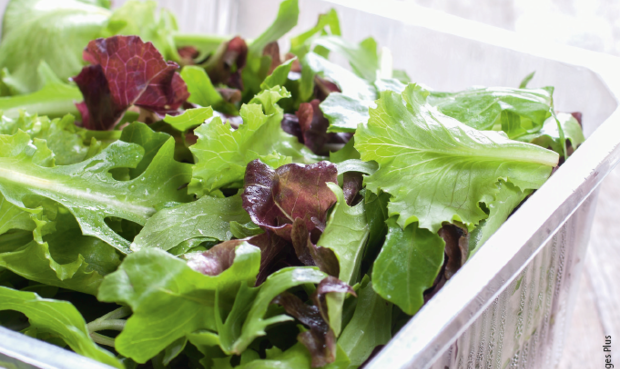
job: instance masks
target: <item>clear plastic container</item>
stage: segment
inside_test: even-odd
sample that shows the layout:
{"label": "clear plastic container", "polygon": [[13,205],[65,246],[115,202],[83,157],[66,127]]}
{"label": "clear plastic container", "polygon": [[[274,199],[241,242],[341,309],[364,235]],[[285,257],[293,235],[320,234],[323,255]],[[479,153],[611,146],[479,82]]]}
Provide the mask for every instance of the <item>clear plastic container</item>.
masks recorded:
{"label": "clear plastic container", "polygon": [[[620,59],[565,46],[544,44],[509,32],[433,11],[402,1],[341,0],[333,1],[300,0],[300,20],[297,29],[307,29],[316,22],[317,15],[333,7],[338,10],[344,36],[354,42],[372,35],[381,46],[391,50],[396,68],[406,70],[413,80],[440,90],[458,90],[473,85],[500,86],[516,86],[522,77],[533,71],[537,72],[532,86],[555,86],[555,104],[559,111],[582,111],[587,140],[571,157],[498,231],[486,244],[391,341],[370,364],[369,368],[551,368],[557,365],[575,301],[597,197],[597,186],[620,159],[620,113],[617,109],[617,96],[620,92],[620,76],[617,72]],[[239,34],[249,38],[257,36],[275,16],[279,1],[253,0],[222,1],[160,0],[161,4],[177,14],[180,27],[187,32],[213,32],[221,34]],[[102,368],[106,366],[45,343],[0,328],[0,366],[20,368]],[[284,39],[281,49],[287,50]]]}

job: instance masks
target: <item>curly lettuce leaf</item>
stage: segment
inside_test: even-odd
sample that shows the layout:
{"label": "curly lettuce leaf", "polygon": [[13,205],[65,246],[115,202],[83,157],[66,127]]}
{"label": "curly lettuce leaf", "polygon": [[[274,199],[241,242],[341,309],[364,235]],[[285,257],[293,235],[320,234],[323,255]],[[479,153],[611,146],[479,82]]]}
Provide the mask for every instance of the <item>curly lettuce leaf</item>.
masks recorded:
{"label": "curly lettuce leaf", "polygon": [[13,86],[19,94],[32,93],[41,88],[36,71],[41,61],[45,61],[57,76],[63,81],[79,72],[83,65],[82,52],[85,45],[90,41],[102,36],[111,11],[107,9],[75,0],[60,0],[52,6],[45,0],[12,0],[5,9],[2,25],[2,42],[0,46],[0,69],[7,68],[15,82]]}
{"label": "curly lettuce leaf", "polygon": [[[53,159],[56,165],[65,165],[78,163],[99,153],[103,148],[106,142],[99,141],[88,131],[74,125],[75,119],[72,115],[66,115],[61,119],[57,118],[50,121],[49,117],[32,115],[22,112],[15,120],[3,115],[0,121],[0,134],[12,135],[17,133],[20,130],[26,132],[31,138],[45,140],[48,148],[54,153]],[[114,140],[117,135],[113,133],[104,138]]]}
{"label": "curly lettuce leaf", "polygon": [[325,161],[310,165],[288,164],[274,170],[257,160],[250,163],[247,168],[243,196],[243,206],[250,216],[253,222],[263,228],[268,229],[287,240],[291,240],[291,232],[294,220],[301,219],[305,225],[307,232],[324,230],[328,210],[338,200],[328,186],[328,182],[337,183],[337,170],[335,165]]}
{"label": "curly lettuce leaf", "polygon": [[244,177],[246,165],[253,160],[260,158],[264,162],[277,167],[287,162],[286,155],[298,159],[309,157],[295,137],[286,134],[281,128],[282,110],[277,104],[278,100],[291,96],[285,88],[279,86],[264,91],[259,94],[248,104],[243,105],[241,109],[241,115],[243,122],[236,131],[232,129],[229,122],[223,124],[220,118],[216,117],[208,122],[203,124],[194,131],[198,138],[198,142],[190,147],[195,159],[192,178],[189,187],[189,192],[201,196],[225,186],[240,187]]}
{"label": "curly lettuce leaf", "polygon": [[17,206],[25,208],[27,200],[32,197],[46,198],[62,204],[75,216],[84,234],[99,238],[124,253],[129,253],[129,242],[110,228],[104,219],[114,217],[128,220],[142,225],[159,209],[177,202],[189,201],[189,196],[178,188],[190,180],[190,166],[173,160],[174,141],[171,137],[159,150],[146,170],[137,178],[126,181],[117,181],[108,173],[111,169],[124,167],[128,168],[135,167],[143,157],[144,149],[136,144],[130,144],[120,141],[115,142],[98,154],[87,160],[75,164],[51,167],[42,166],[41,163],[50,162],[54,157],[42,140],[34,139],[34,145],[29,135],[19,130],[14,136],[0,135],[0,191],[8,201]]}
{"label": "curly lettuce leaf", "polygon": [[215,276],[207,276],[193,270],[183,261],[157,248],[147,248],[128,256],[119,267],[118,271],[107,276],[99,289],[98,298],[103,301],[124,303],[132,307],[133,315],[128,319],[123,332],[115,339],[115,347],[119,353],[140,363],[144,363],[176,340],[202,328],[217,332],[216,315],[218,297],[221,305],[232,307],[232,301],[240,287],[254,285],[260,262],[260,251],[256,247],[243,243],[236,248],[234,262],[228,269]]}
{"label": "curly lettuce leaf", "polygon": [[145,226],[134,240],[130,248],[135,251],[147,247],[156,247],[167,251],[185,241],[196,238],[210,238],[221,241],[229,240],[232,236],[230,223],[235,222],[243,224],[249,222],[250,218],[243,208],[241,198],[238,194],[227,198],[219,198],[204,196],[197,201],[161,210],[147,220]]}
{"label": "curly lettuce leaf", "polygon": [[489,211],[489,217],[485,219],[471,232],[469,240],[469,257],[475,254],[480,248],[497,230],[507,219],[513,211],[532,191],[530,190],[522,191],[511,183],[503,181],[497,182],[498,191],[493,201],[488,204]]}
{"label": "curly lettuce leaf", "polygon": [[391,91],[384,91],[377,103],[377,108],[370,111],[370,118],[367,124],[360,125],[356,134],[355,146],[364,161],[375,160],[380,166],[379,170],[366,179],[367,188],[377,194],[380,189],[392,195],[388,206],[390,216],[398,215],[397,221],[401,228],[418,221],[420,227],[437,232],[444,222],[461,221],[471,228],[488,215],[480,208],[479,203],[492,201],[497,190],[495,185],[499,179],[509,180],[522,190],[537,189],[546,181],[559,158],[558,154],[534,145],[510,140],[502,133],[476,130],[440,113],[426,102],[427,92],[412,83],[401,95]]}
{"label": "curly lettuce leaf", "polygon": [[32,328],[49,333],[61,339],[74,351],[79,354],[120,369],[125,368],[111,353],[97,346],[90,337],[84,319],[76,308],[70,302],[41,298],[36,293],[19,291],[0,286],[0,310],[12,310],[21,312],[28,317]]}
{"label": "curly lettuce leaf", "polygon": [[340,269],[339,279],[351,285],[357,282],[364,250],[369,233],[369,226],[366,219],[366,215],[363,201],[352,207],[346,203],[342,189],[334,183],[326,183],[330,190],[335,194],[338,199],[329,217],[324,231],[317,243],[318,246],[326,247],[332,249],[339,261]]}
{"label": "curly lettuce leaf", "polygon": [[[339,19],[335,9],[331,9],[326,13],[320,14],[316,25],[309,30],[304,32],[298,36],[292,37],[290,41],[291,45],[290,52],[295,55],[301,58],[310,51],[313,40],[317,38],[331,34],[331,35],[340,36],[341,32]],[[320,47],[315,47],[314,52],[324,57],[327,57],[329,50],[321,50]]]}
{"label": "curly lettuce leaf", "polygon": [[359,366],[369,357],[375,347],[386,344],[391,339],[392,315],[392,304],[388,303],[377,294],[373,289],[373,285],[366,275],[362,282],[358,291],[358,298],[353,316],[345,328],[338,340],[338,344],[350,359],[352,366]]}
{"label": "curly lettuce leaf", "polygon": [[89,42],[83,54],[85,60],[92,64],[87,66],[73,79],[84,96],[84,102],[77,105],[81,113],[84,127],[99,130],[108,130],[116,125],[130,106],[135,105],[141,108],[159,113],[177,110],[189,96],[186,84],[177,72],[178,66],[175,62],[166,62],[152,43],[144,43],[138,36],[114,36],[106,39],[97,39]]}
{"label": "curly lettuce leaf", "polygon": [[164,119],[165,122],[175,129],[181,132],[185,132],[200,125],[213,116],[213,112],[212,108],[208,107],[202,107],[204,108],[186,109],[182,114],[174,116],[166,115]]}
{"label": "curly lettuce leaf", "polygon": [[424,302],[423,292],[432,286],[443,264],[444,258],[444,248],[445,244],[442,238],[426,229],[420,228],[417,223],[411,224],[404,230],[397,224],[393,217],[386,221],[389,229],[385,242],[373,266],[372,274],[373,288],[382,298],[395,304],[408,314],[413,315],[421,308]]}

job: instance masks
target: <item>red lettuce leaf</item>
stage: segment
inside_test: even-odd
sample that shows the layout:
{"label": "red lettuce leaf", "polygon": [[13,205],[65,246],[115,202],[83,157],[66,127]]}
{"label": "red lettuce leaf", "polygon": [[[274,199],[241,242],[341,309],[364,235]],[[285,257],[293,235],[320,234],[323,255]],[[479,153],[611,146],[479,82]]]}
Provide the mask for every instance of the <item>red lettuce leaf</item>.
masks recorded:
{"label": "red lettuce leaf", "polygon": [[363,185],[363,178],[362,173],[358,172],[345,172],[343,175],[343,192],[347,205],[352,206],[356,201],[357,196]]}
{"label": "red lettuce leaf", "polygon": [[445,278],[448,280],[456,273],[465,262],[468,256],[469,240],[469,236],[467,230],[452,224],[444,224],[437,234],[445,241]]}
{"label": "red lettuce leaf", "polygon": [[315,84],[314,95],[318,100],[322,101],[326,99],[328,95],[332,92],[341,92],[338,86],[334,83],[328,80],[322,78],[317,75],[314,79]]}
{"label": "red lettuce leaf", "polygon": [[334,277],[327,277],[320,282],[315,292],[310,298],[314,305],[309,305],[305,303],[298,297],[288,292],[285,292],[277,296],[272,303],[281,305],[285,310],[287,314],[292,316],[309,329],[309,330],[299,334],[297,338],[309,351],[312,357],[311,366],[315,368],[324,366],[330,363],[334,362],[336,354],[336,337],[329,325],[329,317],[327,309],[326,296],[330,293],[350,293],[356,295],[350,286]]}
{"label": "red lettuce leaf", "polygon": [[287,164],[275,170],[258,160],[253,160],[246,168],[244,192],[242,196],[243,200],[243,207],[249,214],[253,222],[265,230],[269,229],[286,240],[291,241],[292,223],[298,218],[303,219],[307,229],[312,235],[313,242],[317,240],[325,226],[328,209],[338,200],[325,182],[337,183],[337,167],[333,164],[325,161],[310,165],[292,164]]}
{"label": "red lettuce leaf", "polygon": [[444,224],[437,234],[445,241],[445,251],[444,263],[431,288],[424,292],[424,299],[425,303],[433,297],[445,284],[463,265],[467,260],[469,252],[469,235],[466,228],[462,228],[453,224]]}
{"label": "red lettuce leaf", "polygon": [[282,268],[290,266],[297,266],[300,264],[291,253],[286,251],[290,248],[287,241],[268,230],[264,233],[246,239],[248,243],[258,247],[261,251],[261,259],[259,272],[256,283],[257,286],[263,283],[269,275]]}
{"label": "red lettuce leaf", "polygon": [[311,297],[311,299],[316,306],[318,306],[322,316],[325,321],[329,321],[327,303],[326,298],[329,293],[348,293],[352,295],[357,297],[355,291],[346,283],[333,276],[328,276],[321,281],[317,287],[316,291]]}
{"label": "red lettuce leaf", "polygon": [[180,57],[180,62],[182,66],[190,65],[194,65],[195,64],[195,60],[200,54],[200,53],[195,47],[191,46],[185,46],[177,49],[177,51]]}
{"label": "red lettuce leaf", "polygon": [[317,246],[311,241],[311,236],[307,229],[305,220],[298,218],[293,223],[291,234],[292,243],[297,256],[302,263],[307,266],[318,266],[320,270],[331,276],[338,276],[340,272],[339,262],[334,252],[330,249],[325,247]]}
{"label": "red lettuce leaf", "polygon": [[233,264],[235,256],[235,250],[237,246],[244,242],[244,240],[229,240],[216,245],[207,251],[187,254],[183,256],[187,261],[188,266],[194,270],[209,276],[215,276],[220,274],[227,269]]}
{"label": "red lettuce leaf", "polygon": [[300,143],[303,143],[304,141],[303,135],[300,127],[298,118],[296,115],[290,114],[285,113],[281,122],[281,128],[287,133],[296,137]]}
{"label": "red lettuce leaf", "polygon": [[283,120],[282,124],[283,128],[286,132],[297,136],[299,141],[304,144],[317,155],[327,155],[329,150],[326,144],[346,144],[351,138],[353,134],[347,133],[328,133],[329,122],[324,116],[319,106],[320,100],[316,99],[308,103],[301,103],[296,113],[297,121],[299,127],[294,127],[294,120]]}
{"label": "red lettuce leaf", "polygon": [[185,83],[176,72],[178,65],[173,62],[166,62],[151,42],[144,43],[138,36],[115,36],[104,39],[90,41],[83,53],[84,60],[93,64],[83,68],[79,75],[73,78],[84,97],[84,102],[76,105],[83,114],[82,119],[84,127],[97,130],[111,129],[120,120],[127,109],[133,105],[161,114],[177,110],[189,96]]}
{"label": "red lettuce leaf", "polygon": [[269,43],[264,47],[263,52],[263,56],[269,56],[271,60],[270,68],[269,69],[268,74],[272,74],[275,68],[282,64],[279,46],[277,41],[272,41],[274,42]]}
{"label": "red lettuce leaf", "polygon": [[213,85],[224,84],[243,91],[243,85],[241,77],[241,72],[246,63],[248,51],[247,45],[243,39],[238,36],[227,42],[222,43],[213,55],[211,55],[203,65]]}

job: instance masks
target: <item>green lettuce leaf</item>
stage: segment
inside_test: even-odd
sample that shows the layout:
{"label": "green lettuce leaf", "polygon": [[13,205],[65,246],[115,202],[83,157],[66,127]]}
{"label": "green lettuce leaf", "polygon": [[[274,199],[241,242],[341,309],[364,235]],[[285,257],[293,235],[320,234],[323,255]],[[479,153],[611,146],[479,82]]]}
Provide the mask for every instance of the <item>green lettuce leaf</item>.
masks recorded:
{"label": "green lettuce leaf", "polygon": [[367,221],[369,225],[369,231],[368,244],[365,250],[364,259],[369,260],[374,260],[383,246],[388,229],[386,221],[389,218],[387,206],[391,196],[388,193],[382,192],[378,195],[366,190],[364,196],[364,204]]}
{"label": "green lettuce leaf", "polygon": [[[0,109],[6,117],[16,118],[20,116],[22,110],[32,114],[45,115],[51,117],[58,117],[68,114],[78,115],[79,111],[74,103],[83,99],[80,91],[77,87],[62,82],[54,73],[43,59],[37,69],[39,79],[43,85],[41,89],[35,92],[29,94],[0,98]],[[15,84],[10,82],[15,78],[6,74],[2,80],[10,86]]]}
{"label": "green lettuce leaf", "polygon": [[[186,83],[190,96],[188,99],[189,102],[205,107],[211,107],[216,110],[231,115],[238,115],[237,107],[233,104],[225,101],[221,94],[216,90],[211,81],[204,68],[196,66],[185,66],[181,71],[181,76]],[[169,118],[166,118],[168,123]]]}
{"label": "green lettuce leaf", "polygon": [[161,148],[169,139],[171,135],[161,132],[155,132],[145,124],[140,122],[134,122],[123,128],[121,135],[120,140],[128,143],[132,143],[140,145],[144,149],[144,153],[139,163],[133,168],[128,168],[128,179],[134,179],[141,175],[149,166]]}
{"label": "green lettuce leaf", "polygon": [[297,25],[299,12],[298,0],[284,0],[280,4],[277,16],[273,23],[259,36],[249,44],[247,59],[242,74],[244,102],[249,99],[261,90],[260,86],[269,73],[271,62],[271,57],[267,55],[263,55],[264,48],[270,43],[276,41]]}
{"label": "green lettuce leaf", "polygon": [[277,16],[273,23],[259,36],[250,43],[249,48],[249,54],[257,55],[261,55],[266,45],[279,39],[291,30],[297,24],[299,13],[299,6],[297,0],[283,0],[280,4]]}
{"label": "green lettuce leaf", "polygon": [[180,58],[172,35],[178,30],[177,22],[173,14],[167,10],[163,9],[158,12],[159,4],[155,1],[139,1],[131,0],[126,2],[112,13],[107,23],[104,37],[116,35],[137,35],[145,42],[150,41],[163,56],[165,60],[172,60],[178,62]]}
{"label": "green lettuce leaf", "polygon": [[379,345],[385,345],[391,339],[392,315],[392,304],[388,303],[375,293],[373,286],[367,275],[363,280],[357,294],[358,294],[357,303],[351,321],[349,322],[338,340],[338,344],[350,359],[352,366],[356,367],[362,364],[370,355],[375,347]]}
{"label": "green lettuce leaf", "polygon": [[213,110],[209,107],[202,108],[198,108],[185,110],[181,115],[174,116],[166,115],[164,121],[169,124],[175,129],[181,132],[185,132],[190,129],[198,126],[205,122],[209,118],[213,117]]}
{"label": "green lettuce leaf", "polygon": [[32,328],[53,334],[61,339],[74,351],[79,354],[117,368],[123,369],[124,367],[111,353],[97,346],[91,339],[85,322],[78,310],[70,302],[41,298],[36,293],[18,291],[0,286],[0,310],[12,310],[21,312],[28,317]]}
{"label": "green lettuce leaf", "polygon": [[[300,343],[296,343],[295,345],[283,352],[276,347],[266,350],[267,356],[265,359],[256,359],[243,364],[235,368],[242,369],[271,369],[275,368],[282,369],[298,369],[311,368],[311,356],[307,349]],[[336,360],[332,363],[322,367],[325,369],[344,369],[349,368],[350,361],[343,350],[338,346]]]}
{"label": "green lettuce leaf", "polygon": [[218,314],[218,331],[220,335],[220,345],[223,351],[228,354],[242,354],[255,338],[266,335],[265,329],[272,324],[294,320],[290,316],[286,315],[265,316],[269,306],[274,298],[290,288],[306,284],[317,284],[328,275],[312,267],[297,267],[295,268],[284,268],[270,275],[265,282],[258,287],[254,288],[242,286],[237,295],[232,310],[223,322]]}
{"label": "green lettuce leaf", "polygon": [[113,248],[97,238],[82,235],[79,226],[71,214],[65,209],[59,209],[53,204],[46,204],[35,209],[18,208],[1,197],[0,215],[4,221],[0,224],[0,245],[0,265],[27,279],[50,285],[95,295],[104,275],[115,270],[120,263],[120,259]]}
{"label": "green lettuce leaf", "polygon": [[170,138],[158,152],[145,172],[135,179],[127,181],[117,181],[109,174],[109,170],[121,167],[135,167],[141,161],[144,151],[140,146],[119,141],[113,143],[96,156],[76,164],[51,167],[45,167],[40,164],[53,161],[53,156],[42,140],[34,139],[34,145],[29,135],[21,130],[12,136],[0,135],[0,191],[8,201],[19,207],[26,208],[24,201],[32,197],[46,198],[62,204],[76,217],[84,234],[99,238],[122,252],[129,252],[129,242],[111,229],[105,222],[106,218],[114,217],[128,220],[142,225],[159,209],[175,203],[188,201],[190,197],[178,188],[189,181],[190,168],[188,164],[182,164],[173,160],[174,146],[174,139]]}
{"label": "green lettuce leaf", "polygon": [[364,208],[364,203],[361,202],[352,207],[347,204],[344,198],[343,191],[338,185],[331,183],[326,184],[336,196],[338,200],[329,217],[324,231],[317,243],[317,246],[327,247],[334,251],[339,262],[340,268],[340,272],[338,279],[350,285],[352,285],[357,282],[365,245],[369,234],[369,229]]}
{"label": "green lettuce leaf", "polygon": [[348,70],[335,64],[320,56],[310,51],[302,60],[302,68],[308,68],[313,72],[336,83],[342,92],[342,94],[363,101],[374,100],[378,97],[376,91],[372,84],[360,78]]}
{"label": "green lettuce leaf", "polygon": [[267,90],[277,86],[283,86],[286,82],[293,62],[297,59],[293,58],[286,61],[274,69],[272,73],[268,76],[265,79],[261,84],[260,87],[263,90]]}
{"label": "green lettuce leaf", "polygon": [[232,130],[229,122],[223,124],[218,116],[196,128],[195,133],[198,137],[198,142],[190,147],[195,159],[192,178],[189,187],[189,192],[201,196],[225,186],[240,187],[244,177],[246,165],[253,160],[260,158],[263,162],[275,167],[282,165],[287,162],[286,156],[302,161],[308,161],[315,157],[297,141],[296,137],[287,134],[281,129],[282,109],[276,104],[280,99],[289,97],[290,93],[284,88],[277,86],[271,89],[263,91],[259,94],[248,104],[243,105],[241,109],[241,115],[243,122],[237,130]]}
{"label": "green lettuce leaf", "polygon": [[330,124],[327,132],[355,132],[357,128],[358,124],[367,122],[369,117],[369,108],[376,106],[372,100],[362,100],[339,93],[330,93],[324,101],[319,105],[325,117],[329,120]]}
{"label": "green lettuce leaf", "polygon": [[428,102],[437,108],[440,112],[474,128],[480,130],[491,130],[496,124],[511,138],[515,138],[530,132],[537,131],[541,128],[546,119],[551,115],[553,104],[553,88],[549,87],[538,89],[496,88],[477,88],[454,93],[436,92],[431,92]]}
{"label": "green lettuce leaf", "polygon": [[389,229],[385,242],[374,264],[372,272],[373,289],[382,297],[400,307],[405,313],[412,315],[416,313],[424,303],[423,292],[432,286],[443,264],[445,242],[436,234],[419,227],[417,223],[411,224],[403,231],[392,216],[387,222]]}
{"label": "green lettuce leaf", "polygon": [[232,239],[231,222],[244,223],[250,222],[250,217],[243,208],[240,194],[225,198],[219,198],[204,196],[197,201],[162,210],[158,212],[149,219],[142,230],[134,240],[130,248],[135,251],[145,247],[157,247],[167,251],[183,242],[195,238],[210,238],[222,241]]}
{"label": "green lettuce leaf", "polygon": [[384,91],[377,103],[377,108],[370,111],[370,118],[367,124],[360,125],[356,134],[355,146],[364,161],[375,160],[380,166],[378,171],[366,178],[367,188],[377,194],[380,189],[392,195],[389,205],[389,215],[398,215],[398,223],[402,228],[419,220],[419,227],[436,232],[441,228],[443,222],[461,221],[471,228],[488,215],[480,208],[479,203],[492,201],[497,190],[495,185],[499,179],[509,180],[522,190],[539,188],[549,176],[553,167],[558,164],[558,154],[534,145],[510,140],[502,133],[487,131],[478,131],[440,113],[425,101],[428,93],[413,83],[401,94],[390,91]]}
{"label": "green lettuce leaf", "polygon": [[[312,41],[318,37],[324,36],[329,34],[337,36],[341,35],[340,23],[337,13],[335,9],[331,9],[326,13],[320,14],[316,26],[297,36],[291,38],[290,42],[291,44],[290,52],[302,59],[310,50],[312,43]],[[328,57],[329,50],[321,50],[320,46],[314,47],[314,52],[326,58]]]}
{"label": "green lettuce leaf", "polygon": [[554,116],[547,118],[541,130],[535,133],[519,137],[518,141],[530,142],[545,148],[549,148],[562,155],[565,149],[565,141],[569,140],[573,149],[575,149],[585,141],[584,135],[580,125],[576,119],[570,113],[558,113]]}
{"label": "green lettuce leaf", "polygon": [[356,75],[370,82],[374,82],[380,69],[379,58],[377,51],[377,42],[372,38],[368,38],[357,44],[352,43],[339,36],[326,36],[313,39],[312,45],[320,46],[330,51],[341,54],[348,61]]}
{"label": "green lettuce leaf", "polygon": [[489,217],[481,222],[471,233],[469,239],[469,256],[475,254],[479,249],[497,230],[507,219],[512,212],[532,191],[530,190],[522,191],[509,182],[499,181],[497,184],[498,190],[494,200],[488,204],[489,212]]}
{"label": "green lettuce leaf", "polygon": [[61,80],[65,80],[77,74],[85,63],[82,58],[83,49],[89,41],[102,36],[110,13],[107,9],[75,0],[62,0],[51,6],[44,0],[12,0],[7,6],[4,15],[2,29],[2,42],[0,46],[0,69],[7,68],[14,81],[13,87],[20,94],[33,92],[41,88],[38,76],[34,72],[42,61],[46,62],[53,71]]}
{"label": "green lettuce leaf", "polygon": [[3,115],[0,121],[0,134],[9,135],[14,135],[20,130],[26,132],[31,138],[45,140],[48,148],[53,152],[53,158],[56,165],[66,165],[78,163],[99,153],[104,148],[105,142],[97,141],[94,137],[90,135],[91,132],[75,126],[74,122],[75,120],[72,115],[66,115],[61,119],[57,118],[52,120],[44,116],[40,117],[22,112],[16,119],[12,119]]}
{"label": "green lettuce leaf", "polygon": [[240,287],[254,284],[260,263],[260,250],[244,242],[236,248],[234,262],[232,266],[217,276],[207,276],[194,271],[183,261],[157,248],[147,248],[128,256],[119,267],[118,271],[107,276],[100,288],[98,298],[102,301],[125,303],[133,309],[133,315],[128,319],[123,332],[115,339],[115,347],[119,353],[140,363],[144,363],[176,340],[200,329],[217,330],[215,318],[216,304],[218,298],[221,305],[232,307],[232,301]]}

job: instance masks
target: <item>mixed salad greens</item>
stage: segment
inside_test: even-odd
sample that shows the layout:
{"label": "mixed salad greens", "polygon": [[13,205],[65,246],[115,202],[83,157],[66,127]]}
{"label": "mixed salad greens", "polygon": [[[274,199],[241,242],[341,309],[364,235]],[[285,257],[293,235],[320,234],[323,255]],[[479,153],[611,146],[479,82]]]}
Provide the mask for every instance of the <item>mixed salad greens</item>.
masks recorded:
{"label": "mixed salad greens", "polygon": [[[457,271],[519,206],[584,141],[579,115],[555,112],[551,87],[526,89],[530,76],[519,87],[475,88],[458,92],[437,92],[412,82],[404,72],[391,68],[391,55],[370,37],[357,44],[343,39],[337,14],[333,10],[320,16],[315,27],[290,39],[290,51],[283,56],[277,41],[296,25],[299,11],[297,0],[283,0],[275,21],[256,40],[179,33],[175,18],[152,2],[130,1],[112,12],[107,0],[12,0],[5,11],[0,47],[1,91],[0,150],[0,324],[118,368],[353,368],[363,366]],[[350,70],[328,61],[332,52],[349,61]]]}

